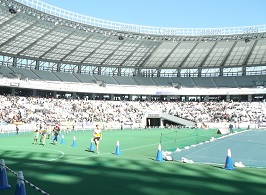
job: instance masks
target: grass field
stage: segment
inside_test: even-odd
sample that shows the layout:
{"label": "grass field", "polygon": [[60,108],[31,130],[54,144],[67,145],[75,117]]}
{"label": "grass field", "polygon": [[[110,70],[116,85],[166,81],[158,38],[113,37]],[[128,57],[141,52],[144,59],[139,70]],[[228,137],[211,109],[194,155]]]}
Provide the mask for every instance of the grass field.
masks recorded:
{"label": "grass field", "polygon": [[[65,135],[65,144],[60,144],[55,145],[51,144],[51,140],[47,140],[45,146],[39,145],[33,145],[33,134],[25,134],[5,136],[0,138],[0,159],[4,159],[7,166],[16,172],[23,171],[25,179],[52,195],[56,195],[111,194],[138,194],[142,195],[165,194],[265,194],[265,188],[266,182],[265,177],[266,173],[266,169],[244,168],[238,168],[233,171],[224,170],[222,165],[186,164],[171,161],[163,162],[154,161],[156,155],[161,133],[170,133],[174,130],[157,129],[141,130],[107,131],[103,132],[103,138],[100,144],[100,155],[87,151],[90,145],[90,141],[92,137],[92,132],[87,131]],[[16,176],[7,170],[9,184],[13,187],[10,189],[0,191],[0,195],[7,195],[14,194],[16,182]],[[27,195],[41,194],[28,185],[26,185]],[[214,130],[203,131],[205,137],[210,137],[217,136]],[[117,140],[120,142],[120,148],[122,155],[114,155]],[[73,139],[74,134],[77,139],[77,147],[72,147]],[[184,131],[195,131],[193,130],[181,130]]]}

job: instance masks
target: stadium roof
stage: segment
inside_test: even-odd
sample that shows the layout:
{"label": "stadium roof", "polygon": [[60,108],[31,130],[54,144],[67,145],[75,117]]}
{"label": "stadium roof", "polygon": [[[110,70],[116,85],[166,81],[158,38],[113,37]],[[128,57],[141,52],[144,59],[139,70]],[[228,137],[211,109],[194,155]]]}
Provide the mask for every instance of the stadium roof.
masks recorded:
{"label": "stadium roof", "polygon": [[233,67],[256,66],[266,66],[266,26],[256,26],[213,29],[181,29],[132,25],[97,19],[77,14],[63,10],[36,0],[0,0],[0,54],[20,58],[44,61],[48,61],[56,63],[89,66],[123,68],[180,69]]}

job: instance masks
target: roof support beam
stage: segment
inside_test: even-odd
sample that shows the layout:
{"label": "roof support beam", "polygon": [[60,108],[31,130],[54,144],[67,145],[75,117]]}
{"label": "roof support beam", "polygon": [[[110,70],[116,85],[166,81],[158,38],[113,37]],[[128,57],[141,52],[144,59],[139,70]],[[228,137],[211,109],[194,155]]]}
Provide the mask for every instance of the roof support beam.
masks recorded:
{"label": "roof support beam", "polygon": [[101,75],[102,75],[101,71],[101,67],[99,65],[98,67],[97,70],[98,68],[98,73],[96,74]]}
{"label": "roof support beam", "polygon": [[57,70],[55,71],[60,72],[61,68],[61,63],[58,63],[56,64]]}
{"label": "roof support beam", "polygon": [[157,73],[157,77],[161,77],[161,69],[156,69]]}
{"label": "roof support beam", "polygon": [[181,69],[177,69],[177,77],[181,77]]}
{"label": "roof support beam", "polygon": [[81,74],[82,65],[78,65],[78,68],[77,73],[80,74]]}
{"label": "roof support beam", "polygon": [[35,69],[38,70],[39,70],[40,65],[40,61],[36,61],[36,64]]}
{"label": "roof support beam", "polygon": [[15,35],[14,35],[6,41],[0,45],[0,49],[1,48],[6,45],[10,43],[11,42],[16,39],[16,37],[22,34],[33,27],[36,23],[35,21],[34,23],[29,26]]}
{"label": "roof support beam", "polygon": [[118,46],[116,46],[118,47],[114,49],[110,55],[109,53],[109,56],[105,58],[105,60],[100,64],[102,65],[115,53],[118,49],[122,47],[123,43],[121,44]]}
{"label": "roof support beam", "polygon": [[215,42],[214,44],[209,51],[200,64],[199,67],[203,67],[203,66],[212,52],[214,48],[215,48],[218,43],[219,42]]}
{"label": "roof support beam", "polygon": [[1,24],[0,23],[0,28],[1,28],[10,23],[17,18],[17,15],[16,15],[12,17],[6,21]]}
{"label": "roof support beam", "polygon": [[71,31],[69,34],[60,41],[57,43],[52,47],[40,56],[38,57],[41,58],[42,58],[47,54],[52,51],[56,48],[59,47],[57,46],[63,43],[61,42],[63,42],[73,34],[74,34],[75,31]]}
{"label": "roof support beam", "polygon": [[98,49],[104,44],[106,43],[109,38],[106,38],[98,47],[93,50],[95,51],[93,51],[80,62],[81,63],[83,63],[93,55],[97,50]]}
{"label": "roof support beam", "polygon": [[201,77],[202,69],[203,68],[198,68],[198,77]]}
{"label": "roof support beam", "polygon": [[124,66],[123,65],[127,60],[128,62],[128,60],[137,50],[138,49],[141,47],[143,42],[141,42],[132,52],[128,57],[124,60],[123,61],[120,65],[120,66]]}
{"label": "roof support beam", "polygon": [[152,55],[159,47],[161,44],[157,44],[153,51],[146,57],[145,54],[140,61],[140,63],[143,59],[143,61],[139,66],[139,67],[143,67],[148,60]]}
{"label": "roof support beam", "polygon": [[226,62],[234,48],[237,43],[237,42],[236,40],[228,52],[221,64],[221,66],[224,66]]}
{"label": "roof support beam", "polygon": [[12,67],[17,67],[17,58],[15,57],[13,58]]}
{"label": "roof support beam", "polygon": [[53,30],[57,28],[57,26],[54,26],[53,28],[46,33],[44,34],[39,38],[26,47],[18,53],[16,54],[19,55],[20,55],[26,51],[31,48],[35,45],[36,45],[36,43],[45,37],[53,32]]}
{"label": "roof support beam", "polygon": [[117,68],[117,76],[121,76],[121,68]]}
{"label": "roof support beam", "polygon": [[245,60],[244,60],[242,65],[247,65],[249,59],[254,49],[257,44],[258,40],[255,40],[255,41],[252,46],[250,50],[249,51],[249,52],[246,57]]}
{"label": "roof support beam", "polygon": [[242,76],[246,76],[246,67],[242,67]]}
{"label": "roof support beam", "polygon": [[192,53],[199,43],[198,41],[193,47],[188,54],[180,64],[179,67],[182,67],[186,61]]}
{"label": "roof support beam", "polygon": [[223,68],[221,66],[219,69],[219,76],[223,76]]}
{"label": "roof support beam", "polygon": [[78,48],[85,42],[89,40],[88,39],[92,37],[93,35],[93,33],[90,35],[83,41],[79,44],[72,50],[61,59],[59,60],[62,61],[68,56],[75,52],[77,49]]}
{"label": "roof support beam", "polygon": [[165,58],[159,66],[160,67],[162,67],[164,64],[169,58],[175,50],[180,44],[182,42],[177,43],[176,45],[172,50],[167,56],[166,58],[165,56]]}

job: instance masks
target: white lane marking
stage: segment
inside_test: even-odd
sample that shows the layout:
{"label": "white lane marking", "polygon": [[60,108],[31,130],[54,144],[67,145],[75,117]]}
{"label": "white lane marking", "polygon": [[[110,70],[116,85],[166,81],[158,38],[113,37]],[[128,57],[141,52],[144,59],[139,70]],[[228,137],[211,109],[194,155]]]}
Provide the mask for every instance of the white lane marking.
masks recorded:
{"label": "white lane marking", "polygon": [[[158,143],[154,144],[152,144],[141,146],[131,148],[120,150],[123,151],[133,150],[136,149],[143,148],[151,146],[158,145]],[[92,156],[83,156],[84,157],[79,157],[77,158],[65,160],[64,162],[67,161],[78,160],[88,158]],[[109,152],[107,153],[103,153],[97,154],[96,152],[93,156],[99,156],[108,154],[112,154]]]}
{"label": "white lane marking", "polygon": [[[59,159],[63,157],[65,154],[63,151],[53,149],[43,148],[41,149],[53,151],[61,153],[61,155],[57,158],[46,160],[49,161],[54,161]],[[5,147],[20,148],[36,148],[34,147],[27,147],[15,146],[11,146],[1,145],[1,147]]]}

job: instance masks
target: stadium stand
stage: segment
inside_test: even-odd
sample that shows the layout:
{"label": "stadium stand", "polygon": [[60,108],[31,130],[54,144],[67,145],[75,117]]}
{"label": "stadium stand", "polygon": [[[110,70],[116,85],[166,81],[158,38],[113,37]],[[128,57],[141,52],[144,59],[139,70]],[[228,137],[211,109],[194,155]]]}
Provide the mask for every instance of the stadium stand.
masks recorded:
{"label": "stadium stand", "polygon": [[193,81],[192,78],[188,77],[174,77],[171,79],[175,82],[173,83],[179,83],[182,87],[186,87],[191,88],[196,87],[196,85]]}
{"label": "stadium stand", "polygon": [[138,83],[140,85],[144,85],[153,86],[157,84],[152,80],[153,79],[149,77],[145,77],[137,75],[133,77],[137,84]]}
{"label": "stadium stand", "polygon": [[[131,123],[136,127],[148,125],[143,120],[143,114],[147,112],[161,112],[167,115],[170,115],[191,121],[196,122],[198,127],[203,123],[206,125],[214,124],[218,125],[231,122],[235,125],[243,124],[248,125],[257,125],[266,122],[264,115],[266,111],[266,107],[265,103],[259,102],[199,102],[195,101],[191,102],[143,101],[144,102],[136,101],[115,101],[85,100],[52,99],[48,98],[9,96],[0,96],[0,101],[1,105],[6,105],[6,107],[1,109],[1,121],[7,123],[13,123],[14,117],[19,114],[20,121],[27,123],[35,122],[40,122],[49,123],[59,121],[75,120],[81,124],[84,120],[91,121],[93,117],[94,122],[103,122],[107,121],[118,126],[122,123],[124,124]],[[59,111],[56,113],[53,111],[55,110]]]}
{"label": "stadium stand", "polygon": [[[0,0],[0,107],[1,139],[15,131],[17,124],[32,128],[29,132],[41,126],[59,123],[64,134],[70,123],[77,125],[79,130],[89,130],[89,137],[96,124],[101,124],[102,129],[114,133],[125,133],[124,128],[130,129],[127,133],[147,128],[144,135],[150,136],[150,129],[156,128],[156,135],[160,134],[159,130],[180,131],[194,130],[203,132],[207,129],[213,130],[211,136],[219,133],[210,128],[227,128],[231,123],[235,129],[257,129],[266,127],[266,85],[266,25],[210,29],[202,28],[169,28],[127,24],[98,19],[67,11],[37,0]],[[14,145],[6,147],[1,140],[2,154],[10,155],[8,160],[11,165],[23,165],[29,171],[26,175],[46,187],[53,186],[58,195],[67,191],[71,194],[101,193],[98,180],[110,183],[102,194],[124,194],[133,189],[139,189],[139,193],[151,193],[154,178],[139,187],[132,183],[132,177],[121,183],[121,178],[126,178],[126,171],[133,171],[138,164],[140,177],[135,180],[137,184],[145,173],[154,175],[147,160],[151,149],[158,140],[150,142],[146,137],[142,136],[138,143],[129,135],[130,141],[135,144],[122,151],[135,153],[140,158],[144,158],[137,152],[132,152],[132,148],[141,151],[148,148],[145,152],[145,161],[134,160],[134,155],[125,155],[121,158],[111,159],[110,152],[102,154],[108,157],[108,163],[105,158],[89,157],[96,155],[87,153],[82,158],[79,153],[88,152],[84,146],[80,151],[75,149],[73,157],[69,157],[69,152],[58,150],[44,148],[24,153],[22,150],[35,147]],[[243,187],[241,172],[239,181],[220,176],[217,166],[211,166],[212,171],[216,169],[218,177],[205,189],[200,182],[206,180],[206,169],[199,168],[202,176],[194,178],[197,186],[190,185],[193,178],[190,174],[187,184],[187,194],[202,189],[202,193],[222,194],[218,192],[265,192],[260,182],[249,190],[229,187],[233,184]],[[183,186],[182,176],[187,177],[178,171],[174,175],[169,168],[166,172],[156,169],[157,185],[153,194],[159,194],[184,192],[181,186],[175,185],[169,179],[176,177]],[[208,191],[223,187],[217,186],[217,181],[226,184],[225,191]],[[240,149],[245,153],[249,153],[253,161],[254,151]],[[78,137],[77,141],[89,141],[86,134],[83,138]],[[84,183],[80,176],[81,172],[86,172]],[[170,187],[175,190],[168,191],[160,186]],[[36,192],[47,193],[36,187]],[[208,151],[206,156],[215,157]],[[121,138],[110,133],[114,139]],[[265,150],[259,145],[262,155]],[[238,142],[238,148],[242,146],[243,142]],[[85,187],[86,191],[75,189]],[[224,149],[224,141],[219,149]],[[110,184],[118,184],[117,189]],[[35,155],[39,151],[46,152]],[[54,159],[42,161],[50,157]],[[127,164],[120,169],[122,163]],[[209,181],[213,179],[207,175]],[[188,191],[191,187],[195,191]],[[216,155],[218,150],[213,149]],[[88,177],[91,185],[88,186]],[[85,164],[80,163],[83,159]],[[63,186],[64,190],[58,186]],[[121,185],[125,190],[121,190]]]}
{"label": "stadium stand", "polygon": [[16,76],[14,72],[7,67],[5,66],[0,66],[0,72],[3,77],[12,78],[16,78]]}
{"label": "stadium stand", "polygon": [[119,85],[137,85],[137,84],[133,78],[133,77],[118,76],[113,76],[113,77],[117,82]]}
{"label": "stadium stand", "polygon": [[256,84],[257,80],[256,76],[242,76],[240,77],[235,77],[236,81],[237,82],[239,87],[248,88],[252,88],[256,87]]}
{"label": "stadium stand", "polygon": [[96,78],[92,75],[82,74],[73,73],[74,76],[82,83],[95,83]]}
{"label": "stadium stand", "polygon": [[162,78],[164,77],[153,77],[152,79],[157,86],[169,86],[167,87],[172,86],[173,80],[170,78],[166,77]]}
{"label": "stadium stand", "polygon": [[98,81],[102,81],[106,84],[111,84],[118,85],[118,84],[114,78],[110,76],[100,75],[94,75],[94,76],[97,82]]}
{"label": "stadium stand", "polygon": [[[125,29],[124,23],[110,23],[103,20],[92,20],[90,16],[80,22],[81,15],[75,15],[65,10],[62,16],[62,9],[52,6],[40,1],[36,2],[29,0],[26,5],[23,0],[2,0],[0,4],[0,13],[2,30],[0,34],[0,41],[1,81],[1,94],[36,96],[59,98],[66,97],[71,99],[80,98],[104,100],[130,100],[149,101],[153,100],[168,101],[239,101],[263,101],[266,97],[263,89],[266,79],[265,75],[266,43],[266,26],[236,27],[213,29],[185,29],[171,28],[162,31],[160,27],[139,26],[127,24],[131,28]],[[140,31],[132,32],[137,27]],[[11,14],[10,5],[13,9]]]}
{"label": "stadium stand", "polygon": [[258,80],[256,84],[258,86],[260,86],[265,87],[266,85],[265,86],[266,82],[266,75],[257,75],[256,78],[257,76]]}
{"label": "stadium stand", "polygon": [[52,73],[53,72],[48,71],[32,70],[34,74],[35,72],[36,76],[37,74],[39,78],[44,81],[62,81],[57,77]]}
{"label": "stadium stand", "polygon": [[40,76],[39,78],[35,73],[28,69],[23,68],[9,67],[16,75],[21,75],[20,78],[22,79],[26,79],[26,78],[34,80],[40,80]]}
{"label": "stadium stand", "polygon": [[214,81],[213,82],[213,78],[196,77],[194,77],[192,78],[192,79],[194,83],[195,83],[197,87],[204,88],[215,88],[217,87]]}
{"label": "stadium stand", "polygon": [[238,87],[238,85],[236,81],[235,77],[215,77],[213,78],[215,82],[217,87],[219,88],[220,87],[234,88]]}
{"label": "stadium stand", "polygon": [[80,82],[73,74],[69,73],[55,72],[52,73],[62,81],[65,82],[76,82],[80,83]]}

